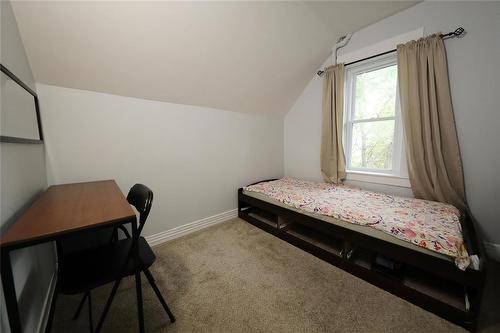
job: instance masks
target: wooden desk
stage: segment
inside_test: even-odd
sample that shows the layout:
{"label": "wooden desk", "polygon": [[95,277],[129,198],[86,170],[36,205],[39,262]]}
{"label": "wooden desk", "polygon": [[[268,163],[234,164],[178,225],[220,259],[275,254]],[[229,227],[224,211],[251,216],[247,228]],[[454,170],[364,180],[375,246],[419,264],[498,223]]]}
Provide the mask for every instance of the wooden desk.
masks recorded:
{"label": "wooden desk", "polygon": [[[101,181],[51,186],[37,198],[30,208],[0,237],[1,263],[1,272],[2,282],[11,332],[15,333],[22,332],[10,259],[10,251],[20,248],[51,241],[58,241],[66,236],[97,229],[131,223],[132,223],[134,233],[137,227],[135,214],[114,180]],[[50,329],[50,318],[48,328]]]}

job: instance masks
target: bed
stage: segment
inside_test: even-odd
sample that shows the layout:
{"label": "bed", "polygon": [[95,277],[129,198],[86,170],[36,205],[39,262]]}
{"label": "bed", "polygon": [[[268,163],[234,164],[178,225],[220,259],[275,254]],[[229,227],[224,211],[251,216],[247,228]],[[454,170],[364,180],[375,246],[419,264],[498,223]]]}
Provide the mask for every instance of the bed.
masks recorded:
{"label": "bed", "polygon": [[[484,282],[486,262],[482,245],[475,232],[474,223],[468,214],[459,212],[454,206],[429,201],[397,197],[363,190],[348,186],[311,182],[290,178],[263,181],[238,189],[238,213],[242,219],[359,277],[470,330],[474,330]],[[381,262],[398,269],[381,270]]]}

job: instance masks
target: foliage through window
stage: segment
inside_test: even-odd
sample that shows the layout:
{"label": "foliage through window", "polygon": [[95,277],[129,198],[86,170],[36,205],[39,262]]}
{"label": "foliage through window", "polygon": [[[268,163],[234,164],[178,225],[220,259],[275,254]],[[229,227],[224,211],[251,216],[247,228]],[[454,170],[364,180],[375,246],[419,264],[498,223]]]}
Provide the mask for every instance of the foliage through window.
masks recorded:
{"label": "foliage through window", "polygon": [[355,171],[381,173],[401,176],[402,135],[397,84],[397,65],[395,55],[390,55],[369,60],[346,68],[345,111],[345,148],[348,171]]}

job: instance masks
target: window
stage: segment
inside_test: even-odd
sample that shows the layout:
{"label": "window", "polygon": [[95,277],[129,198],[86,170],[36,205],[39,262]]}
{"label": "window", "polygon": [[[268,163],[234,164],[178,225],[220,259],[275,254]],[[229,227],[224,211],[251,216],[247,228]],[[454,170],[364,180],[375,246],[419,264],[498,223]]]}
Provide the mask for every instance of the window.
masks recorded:
{"label": "window", "polygon": [[397,85],[397,64],[395,54],[383,56],[346,67],[345,106],[345,122],[344,141],[348,173],[368,173],[407,178],[406,163],[403,152],[403,137],[399,106],[399,99]]}

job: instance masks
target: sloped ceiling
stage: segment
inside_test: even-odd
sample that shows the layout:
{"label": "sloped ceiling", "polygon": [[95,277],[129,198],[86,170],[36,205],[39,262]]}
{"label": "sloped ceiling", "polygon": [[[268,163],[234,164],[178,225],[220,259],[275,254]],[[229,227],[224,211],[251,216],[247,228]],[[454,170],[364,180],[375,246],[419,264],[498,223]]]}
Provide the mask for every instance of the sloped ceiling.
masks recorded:
{"label": "sloped ceiling", "polygon": [[14,1],[13,6],[25,47],[37,82],[67,87],[168,102],[210,107],[233,111],[282,114],[286,112],[327,57],[331,48],[338,38],[406,8],[416,3],[395,1],[337,2],[292,1],[288,2],[221,2],[71,1]]}

